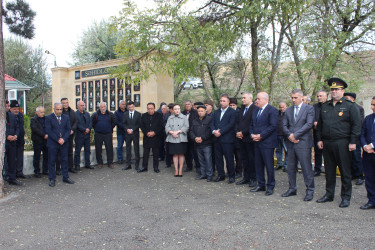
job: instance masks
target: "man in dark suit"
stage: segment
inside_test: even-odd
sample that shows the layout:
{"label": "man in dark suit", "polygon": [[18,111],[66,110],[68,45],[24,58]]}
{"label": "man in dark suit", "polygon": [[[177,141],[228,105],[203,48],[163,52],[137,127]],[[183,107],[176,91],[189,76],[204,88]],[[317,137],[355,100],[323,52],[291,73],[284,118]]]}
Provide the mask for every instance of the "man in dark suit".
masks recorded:
{"label": "man in dark suit", "polygon": [[319,90],[316,95],[318,101],[319,102],[313,105],[315,113],[314,126],[313,130],[314,144],[314,162],[315,160],[314,167],[314,176],[319,176],[322,171],[323,155],[323,150],[318,147],[317,144],[318,140],[317,139],[317,125],[319,120],[321,107],[326,102],[328,97],[327,92],[323,91],[324,90]]}
{"label": "man in dark suit", "polygon": [[[250,128],[250,136],[254,142],[254,155],[256,172],[258,184],[255,188],[251,189],[252,192],[266,191],[265,195],[272,195],[274,190],[275,184],[274,161],[274,151],[277,146],[277,136],[278,114],[278,110],[274,107],[268,104],[269,96],[266,92],[261,92],[257,94],[256,105],[259,107],[253,113]],[[265,180],[264,169],[266,169],[268,179],[267,180],[267,192],[266,189],[266,184]]]}
{"label": "man in dark suit", "polygon": [[9,101],[6,104],[6,132],[5,139],[6,137],[5,146],[5,159],[4,170],[5,172],[4,179],[7,180],[10,185],[16,185],[20,186],[23,184],[16,179],[17,157],[17,136],[19,132],[18,129],[15,115],[8,111],[9,105]]}
{"label": "man in dark suit", "polygon": [[[352,180],[356,179],[356,185],[362,185],[364,182],[363,168],[362,159],[362,151],[361,146],[359,141],[356,146],[356,150],[352,152],[352,162],[351,166]],[[345,98],[350,101],[355,102],[356,98],[356,93],[346,92],[345,91],[344,96]],[[362,125],[364,121],[364,110],[362,106],[357,103],[356,104],[360,112],[361,119]]]}
{"label": "man in dark suit", "polygon": [[[69,118],[71,129],[69,140],[68,155],[68,171],[73,173],[77,173],[77,172],[74,167],[73,148],[73,143],[75,134],[74,134],[77,128],[77,123],[76,119],[75,112],[71,107],[70,109],[68,98],[64,97],[62,99],[61,97],[61,102],[63,109],[62,114],[67,115]],[[57,159],[56,169],[61,171],[60,168],[61,168],[60,163],[59,156]]]}
{"label": "man in dark suit", "polygon": [[287,170],[289,182],[289,189],[286,193],[282,194],[282,197],[288,197],[297,194],[296,175],[298,162],[300,162],[306,187],[306,195],[303,201],[310,201],[313,199],[314,187],[314,176],[312,168],[311,156],[313,144],[312,130],[315,112],[313,107],[304,103],[303,102],[303,92],[299,89],[294,89],[291,94],[293,105],[286,110],[283,122],[283,134],[287,137],[286,144],[288,151],[288,168]]}
{"label": "man in dark suit", "polygon": [[364,150],[363,155],[363,168],[365,176],[365,185],[367,192],[368,202],[364,205],[359,208],[366,210],[371,209],[375,209],[375,150],[374,152],[375,144],[375,95],[371,101],[371,107],[373,114],[366,116],[365,120],[362,126],[362,130],[360,138],[360,142],[363,149]]}
{"label": "man in dark suit", "polygon": [[92,126],[92,121],[89,113],[85,109],[85,103],[82,101],[78,101],[77,104],[76,118],[77,122],[77,128],[75,132],[75,147],[74,160],[75,170],[78,171],[80,170],[80,155],[82,147],[84,147],[85,163],[85,168],[94,169],[94,168],[90,163],[90,152],[91,154],[90,145],[90,134]]}
{"label": "man in dark suit", "polygon": [[143,147],[144,147],[142,168],[137,171],[140,172],[144,172],[148,170],[148,160],[150,151],[152,148],[153,158],[153,164],[154,172],[159,173],[160,171],[158,167],[159,162],[158,159],[158,155],[162,130],[164,129],[163,125],[163,121],[162,114],[155,112],[155,103],[147,103],[147,112],[142,115],[141,120],[141,129],[144,135],[143,140]]}
{"label": "man in dark suit", "polygon": [[223,157],[224,157],[227,165],[228,175],[229,179],[228,183],[230,184],[235,182],[234,159],[235,128],[236,116],[237,112],[228,106],[230,101],[228,94],[223,94],[220,99],[220,104],[221,108],[215,112],[212,120],[211,127],[215,145],[214,149],[215,157],[215,162],[218,172],[218,176],[215,182],[217,182],[225,180],[225,174]]}
{"label": "man in dark suit", "polygon": [[41,178],[40,169],[40,157],[43,152],[43,158],[42,173],[46,176],[48,173],[48,155],[47,140],[48,136],[45,129],[45,112],[43,106],[36,107],[36,115],[32,118],[30,122],[31,134],[31,138],[33,142],[34,156],[33,155],[34,176],[37,178]]}
{"label": "man in dark suit", "polygon": [[[198,159],[194,159],[195,155],[194,145],[194,141],[189,137],[188,138],[188,145],[186,155],[185,153],[186,168],[185,172],[192,171],[193,167],[193,158],[197,169]],[[192,126],[192,122],[198,115],[197,111],[193,108],[193,105],[191,101],[188,100],[184,102],[184,111],[182,111],[182,114],[186,115],[188,118],[190,128]]]}
{"label": "man in dark suit", "polygon": [[121,170],[126,170],[131,169],[131,154],[132,142],[133,142],[135,157],[135,168],[138,172],[139,168],[140,157],[139,146],[139,129],[141,125],[141,114],[135,110],[135,103],[131,101],[127,103],[128,111],[125,112],[123,120],[123,126],[125,134],[126,152],[126,166]]}
{"label": "man in dark suit", "polygon": [[10,103],[10,112],[13,113],[16,119],[17,124],[18,128],[18,132],[16,144],[17,148],[17,163],[16,174],[17,178],[21,178],[26,179],[30,178],[29,176],[25,176],[23,173],[24,152],[24,148],[25,142],[24,138],[25,134],[24,121],[24,115],[20,112],[20,108],[19,104],[17,100],[12,100]]}
{"label": "man in dark suit", "polygon": [[235,126],[236,136],[240,141],[240,150],[243,167],[243,179],[235,184],[240,185],[249,183],[250,187],[256,187],[256,174],[254,158],[254,144],[250,137],[249,130],[252,119],[252,115],[255,109],[257,109],[256,105],[252,103],[253,97],[252,93],[247,92],[242,92],[242,106],[241,110],[238,115],[237,121]]}
{"label": "man in dark suit", "polygon": [[63,178],[63,182],[70,184],[74,184],[74,181],[69,178],[68,171],[68,156],[69,138],[71,134],[71,128],[69,118],[67,115],[62,114],[62,103],[55,103],[54,106],[54,113],[53,113],[46,117],[46,132],[48,135],[47,141],[48,153],[49,177],[49,186],[54,188],[55,184],[56,174],[55,169],[56,159],[59,154],[60,158],[61,167]]}

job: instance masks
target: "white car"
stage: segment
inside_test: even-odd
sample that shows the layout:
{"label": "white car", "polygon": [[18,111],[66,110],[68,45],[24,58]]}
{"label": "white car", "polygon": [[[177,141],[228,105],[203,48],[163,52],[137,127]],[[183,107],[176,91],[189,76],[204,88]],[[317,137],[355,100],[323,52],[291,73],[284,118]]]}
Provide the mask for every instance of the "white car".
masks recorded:
{"label": "white car", "polygon": [[189,78],[187,82],[183,82],[182,84],[184,84],[184,89],[196,89],[200,87],[203,87],[202,81],[200,79],[194,78]]}

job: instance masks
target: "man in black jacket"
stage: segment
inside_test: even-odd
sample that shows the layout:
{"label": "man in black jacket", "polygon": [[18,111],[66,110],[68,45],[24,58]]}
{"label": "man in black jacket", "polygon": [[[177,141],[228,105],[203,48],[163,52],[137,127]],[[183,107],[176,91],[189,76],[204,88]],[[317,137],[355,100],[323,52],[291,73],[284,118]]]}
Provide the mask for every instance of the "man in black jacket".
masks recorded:
{"label": "man in black jacket", "polygon": [[195,147],[197,151],[200,167],[201,175],[195,180],[207,179],[208,182],[211,182],[213,177],[212,156],[212,136],[211,129],[210,125],[213,117],[206,115],[206,106],[202,105],[197,106],[198,113],[198,117],[193,120],[192,125],[190,129],[190,137],[195,143]]}
{"label": "man in black jacket", "polygon": [[249,183],[249,187],[255,187],[257,183],[255,166],[254,159],[254,144],[250,137],[249,130],[252,119],[252,114],[255,109],[257,109],[256,105],[253,102],[253,95],[248,92],[242,92],[242,103],[241,112],[238,113],[238,118],[235,126],[236,136],[240,141],[240,149],[243,166],[243,179],[235,184],[240,185]]}
{"label": "man in black jacket", "polygon": [[[16,179],[17,157],[17,145],[16,147],[17,139],[17,135],[19,134],[15,115],[11,113],[12,112],[6,112],[6,130],[5,153],[5,161],[7,165],[4,164],[4,168],[5,172],[4,178],[7,180],[10,185],[17,185],[21,186],[23,184]],[[9,105],[7,101],[6,105],[8,111]]]}
{"label": "man in black jacket", "polygon": [[159,162],[158,157],[160,142],[162,131],[164,129],[163,124],[163,119],[161,114],[155,111],[155,103],[147,103],[147,113],[144,113],[141,118],[141,129],[144,135],[143,140],[143,147],[144,147],[142,168],[137,171],[140,172],[144,172],[148,170],[148,161],[150,150],[152,148],[153,158],[153,164],[154,172],[158,173],[160,172],[158,166]]}
{"label": "man in black jacket", "polygon": [[[61,102],[63,109],[62,114],[66,115],[70,118],[71,131],[69,139],[68,154],[68,171],[73,173],[77,173],[78,172],[74,169],[73,160],[73,149],[74,133],[77,128],[77,123],[75,114],[74,110],[69,107],[69,103],[68,98],[61,98]],[[56,174],[60,173],[61,171],[60,160],[58,156],[56,163]]]}
{"label": "man in black jacket", "polygon": [[23,173],[24,150],[24,146],[25,142],[24,138],[25,134],[24,123],[24,115],[20,112],[20,108],[19,104],[17,100],[12,100],[10,104],[10,112],[14,114],[15,115],[18,128],[18,132],[16,144],[17,148],[17,165],[16,174],[17,178],[22,178],[26,179],[31,177],[25,176]]}
{"label": "man in black jacket", "polygon": [[315,111],[315,115],[313,131],[314,145],[314,176],[320,176],[321,172],[322,172],[323,156],[323,150],[318,147],[317,144],[318,140],[317,139],[317,127],[320,115],[320,111],[322,106],[327,100],[328,97],[327,92],[323,91],[324,90],[319,90],[316,95],[318,101],[319,102],[313,105]]}
{"label": "man in black jacket", "polygon": [[78,110],[76,112],[77,128],[75,132],[75,149],[74,160],[75,170],[78,171],[80,170],[80,153],[83,145],[84,148],[85,160],[85,167],[91,169],[95,169],[90,164],[90,133],[92,126],[92,121],[89,114],[85,109],[85,105],[83,101],[78,101],[77,106]]}
{"label": "man in black jacket", "polygon": [[[194,151],[194,141],[191,140],[191,138],[188,138],[188,144],[187,151],[185,155],[186,166],[187,166],[185,171],[192,171],[193,167]],[[191,127],[192,123],[192,122],[198,115],[196,110],[194,109],[191,101],[187,100],[186,102],[185,100],[184,106],[185,110],[181,113],[187,116],[189,121],[189,127]],[[197,169],[198,168],[197,164],[198,160],[199,159],[195,159],[195,164]]]}
{"label": "man in black jacket", "polygon": [[115,117],[113,113],[107,110],[107,106],[105,102],[101,102],[99,106],[99,110],[91,116],[92,122],[92,127],[94,128],[95,134],[94,138],[95,142],[96,157],[98,168],[103,168],[102,149],[103,141],[105,146],[107,157],[107,163],[109,168],[114,168],[113,161],[113,129],[116,125],[116,121]]}
{"label": "man in black jacket", "polygon": [[36,115],[32,118],[30,122],[31,134],[31,138],[33,142],[34,156],[33,155],[34,176],[37,178],[41,178],[40,169],[40,156],[43,151],[43,160],[42,171],[43,175],[48,175],[48,149],[46,145],[48,136],[45,130],[45,112],[43,106],[38,106],[36,109]]}

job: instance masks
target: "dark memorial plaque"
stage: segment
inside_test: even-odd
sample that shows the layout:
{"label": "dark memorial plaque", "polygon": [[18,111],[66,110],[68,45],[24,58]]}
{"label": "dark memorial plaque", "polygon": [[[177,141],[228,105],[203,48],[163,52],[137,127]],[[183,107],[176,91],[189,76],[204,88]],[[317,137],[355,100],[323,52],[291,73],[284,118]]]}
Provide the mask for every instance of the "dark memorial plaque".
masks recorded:
{"label": "dark memorial plaque", "polygon": [[97,104],[98,100],[99,102],[101,101],[100,88],[100,80],[96,80],[95,83],[95,101]]}
{"label": "dark memorial plaque", "polygon": [[93,87],[93,81],[89,81],[89,85],[88,94],[89,99],[92,100],[94,96]]}
{"label": "dark memorial plaque", "polygon": [[116,88],[116,79],[112,78],[111,80],[110,78],[110,109],[111,111],[115,111],[116,109],[116,100],[115,102],[116,94],[115,92]]}
{"label": "dark memorial plaque", "polygon": [[140,82],[138,79],[134,84],[134,91],[140,91]]}
{"label": "dark memorial plaque", "polygon": [[87,108],[87,86],[86,82],[82,82],[82,100],[85,104]]}
{"label": "dark memorial plaque", "polygon": [[117,88],[117,92],[118,96],[117,97],[118,103],[122,100],[124,100],[123,80],[119,79],[118,80]]}
{"label": "dark memorial plaque", "polygon": [[80,85],[76,85],[76,96],[80,96],[81,94],[81,86]]}
{"label": "dark memorial plaque", "polygon": [[125,80],[125,96],[126,102],[132,101],[131,100],[131,78],[129,77],[128,76]]}
{"label": "dark memorial plaque", "polygon": [[140,107],[140,94],[134,94],[134,101],[135,107]]}
{"label": "dark memorial plaque", "polygon": [[108,81],[107,79],[103,79],[102,82],[102,101],[108,103]]}
{"label": "dark memorial plaque", "polygon": [[92,112],[93,110],[93,100],[89,100],[89,112]]}

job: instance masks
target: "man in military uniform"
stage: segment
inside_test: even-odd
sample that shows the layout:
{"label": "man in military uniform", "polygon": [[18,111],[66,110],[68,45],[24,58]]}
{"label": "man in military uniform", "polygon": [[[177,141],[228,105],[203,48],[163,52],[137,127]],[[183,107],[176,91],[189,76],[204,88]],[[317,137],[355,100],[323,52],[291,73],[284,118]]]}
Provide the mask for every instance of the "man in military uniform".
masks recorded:
{"label": "man in military uniform", "polygon": [[341,196],[342,200],[339,207],[349,207],[352,192],[351,175],[351,152],[356,150],[356,146],[361,132],[361,120],[359,110],[356,104],[343,98],[347,84],[342,79],[336,78],[331,78],[327,81],[331,89],[331,95],[332,99],[322,105],[319,119],[317,127],[317,133],[318,147],[323,150],[323,155],[325,160],[326,178],[326,194],[316,202],[321,203],[333,201],[336,182],[336,168],[338,165],[341,175],[341,183],[342,181]]}

